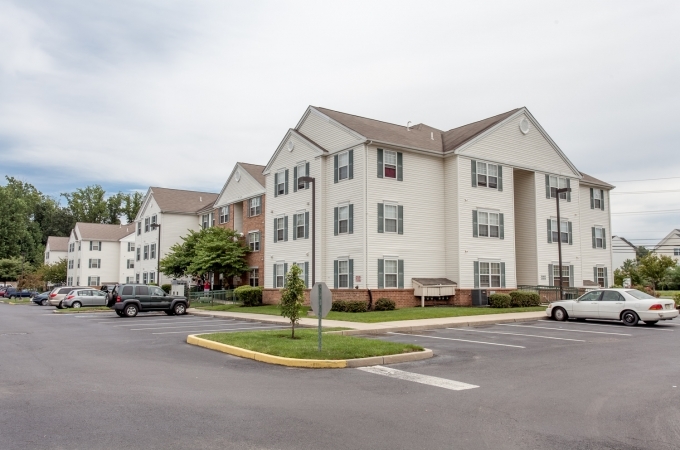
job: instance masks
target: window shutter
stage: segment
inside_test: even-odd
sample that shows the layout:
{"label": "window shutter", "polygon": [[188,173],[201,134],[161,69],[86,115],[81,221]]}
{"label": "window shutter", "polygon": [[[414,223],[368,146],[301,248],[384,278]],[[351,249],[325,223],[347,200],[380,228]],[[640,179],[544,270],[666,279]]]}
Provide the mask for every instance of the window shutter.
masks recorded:
{"label": "window shutter", "polygon": [[[288,239],[288,216],[284,216],[284,241],[287,241]],[[286,271],[287,273],[287,270]]]}
{"label": "window shutter", "polygon": [[546,193],[546,198],[549,199],[551,198],[550,182],[549,178],[550,178],[548,174],[545,175]]}
{"label": "window shutter", "polygon": [[608,272],[606,266],[604,269],[604,288],[608,288],[609,287],[608,278]]}
{"label": "window shutter", "polygon": [[569,267],[569,287],[573,287],[574,285],[574,267],[575,266],[571,265]]}
{"label": "window shutter", "polygon": [[590,208],[593,209],[594,209],[594,189],[592,188],[590,188]]}
{"label": "window shutter", "polygon": [[293,189],[294,187],[294,192],[297,192],[297,185],[298,175],[297,166],[295,166],[294,169],[294,184]]}
{"label": "window shutter", "polygon": [[339,209],[340,208],[336,207],[334,209],[334,234],[336,237],[339,233]]}
{"label": "window shutter", "polygon": [[102,243],[103,242],[99,241],[99,245],[98,247],[99,251],[102,251]]}
{"label": "window shutter", "polygon": [[500,263],[501,277],[501,288],[505,288],[506,286],[505,264],[504,262],[503,262]]}
{"label": "window shutter", "polygon": [[338,155],[336,155],[338,154],[334,155],[334,183],[338,183]]}
{"label": "window shutter", "polygon": [[348,234],[353,234],[353,212],[353,204],[350,204],[349,206],[349,210],[348,229]]}
{"label": "window shutter", "polygon": [[100,268],[101,268],[101,259],[97,259],[97,267]]}
{"label": "window shutter", "polygon": [[309,288],[309,262],[305,262],[304,264],[305,270],[305,277],[304,282],[306,287]]}
{"label": "window shutter", "polygon": [[274,243],[278,242],[277,241],[277,235],[278,237],[277,228],[277,218],[274,218],[273,235],[274,239]]}
{"label": "window shutter", "polygon": [[92,259],[89,259],[88,262],[88,268],[92,268]]}
{"label": "window shutter", "polygon": [[354,166],[353,159],[353,150],[349,150],[348,155],[349,164],[348,165],[348,179],[353,179],[353,164]]}
{"label": "window shutter", "polygon": [[384,260],[382,259],[378,259],[378,289],[384,289]]}
{"label": "window shutter", "polygon": [[596,284],[597,282],[597,267],[594,267],[593,270],[594,278],[593,276],[593,280]]}
{"label": "window shutter", "polygon": [[92,251],[93,245],[92,246],[93,241],[90,241],[89,243],[90,251]]}
{"label": "window shutter", "polygon": [[403,181],[403,155],[401,152],[397,152],[397,180],[399,181]]}
{"label": "window shutter", "polygon": [[377,149],[377,174],[378,178],[383,178],[384,173],[383,164],[383,150],[381,149]]}
{"label": "window shutter", "polygon": [[[310,173],[310,164],[308,161],[305,165],[305,168],[306,176],[311,176]],[[305,183],[305,189],[308,189],[309,187],[309,183]]]}
{"label": "window shutter", "polygon": [[353,259],[349,259],[348,262],[349,269],[348,278],[348,287],[351,289],[353,287],[354,283],[353,261]]}
{"label": "window shutter", "polygon": [[601,201],[600,206],[601,204],[601,210],[603,211],[605,210],[605,206],[604,191],[602,190],[600,190],[600,195]]}
{"label": "window shutter", "polygon": [[308,239],[309,237],[309,212],[305,212],[305,239]]}
{"label": "window shutter", "polygon": [[603,249],[605,249],[607,248],[606,241],[606,232],[605,228],[602,228],[602,233],[603,245]]}
{"label": "window shutter", "polygon": [[403,205],[398,205],[398,234],[402,234],[403,236]]}
{"label": "window shutter", "polygon": [[289,176],[289,172],[287,168],[285,171],[285,186],[284,191],[287,196],[289,192],[288,182]]}
{"label": "window shutter", "polygon": [[552,243],[552,234],[551,223],[551,219],[547,219],[547,228],[548,236],[547,241],[548,243]]}
{"label": "window shutter", "polygon": [[471,179],[472,187],[477,187],[477,169],[476,162],[475,160],[471,160]]}
{"label": "window shutter", "polygon": [[573,236],[572,229],[573,231],[572,223],[570,220],[568,223],[568,241],[569,245],[573,245]]}
{"label": "window shutter", "polygon": [[472,213],[473,233],[473,237],[478,237],[478,214],[477,210],[473,210]]}
{"label": "window shutter", "polygon": [[384,233],[384,204],[382,203],[378,203],[378,233]]}
{"label": "window shutter", "polygon": [[549,286],[554,286],[554,273],[553,266],[554,265],[550,264],[548,266],[548,274]]}
{"label": "window shutter", "polygon": [[497,187],[498,191],[503,191],[503,183],[502,166],[500,165],[498,165],[497,172]]}
{"label": "window shutter", "polygon": [[334,289],[338,289],[339,284],[338,281],[339,276],[338,278],[339,267],[338,260],[334,260]]}
{"label": "window shutter", "polygon": [[504,239],[504,215],[503,213],[499,213],[499,235],[500,239]]}
{"label": "window shutter", "polygon": [[287,284],[287,280],[286,280],[288,272],[288,264],[286,263],[284,263],[284,283],[283,283],[285,288]]}
{"label": "window shutter", "polygon": [[[567,201],[570,202],[571,202],[571,191],[567,191]],[[570,189],[570,180],[568,177],[566,180],[567,188]]]}
{"label": "window shutter", "polygon": [[479,268],[479,264],[478,260],[473,262],[474,286],[475,288],[479,288],[480,284],[479,279],[479,272],[480,272]]}
{"label": "window shutter", "polygon": [[273,266],[273,283],[272,287],[275,288],[277,288],[276,282],[277,274],[277,266],[275,263]]}
{"label": "window shutter", "polygon": [[[278,195],[278,173],[275,173],[274,180],[274,196],[277,197]],[[141,221],[140,224],[141,226]]]}
{"label": "window shutter", "polygon": [[404,286],[404,261],[405,260],[402,259],[398,260],[398,288],[403,290]]}
{"label": "window shutter", "polygon": [[292,219],[293,226],[294,228],[293,236],[293,240],[296,240],[297,238],[297,214],[293,214]]}
{"label": "window shutter", "polygon": [[592,248],[596,248],[596,240],[595,227],[591,227],[592,237]]}

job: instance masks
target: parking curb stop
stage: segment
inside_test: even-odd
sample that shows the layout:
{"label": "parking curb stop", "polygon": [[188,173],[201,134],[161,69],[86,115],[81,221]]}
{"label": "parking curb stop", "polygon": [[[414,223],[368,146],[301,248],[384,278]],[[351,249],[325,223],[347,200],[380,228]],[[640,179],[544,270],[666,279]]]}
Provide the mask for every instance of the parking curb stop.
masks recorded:
{"label": "parking curb stop", "polygon": [[421,360],[430,358],[434,355],[431,349],[425,349],[424,351],[391,355],[363,358],[343,360],[325,360],[303,359],[281,357],[253,351],[201,338],[196,335],[190,335],[186,338],[188,344],[206,348],[237,356],[271,364],[281,365],[289,367],[323,369],[352,368],[405,362]]}

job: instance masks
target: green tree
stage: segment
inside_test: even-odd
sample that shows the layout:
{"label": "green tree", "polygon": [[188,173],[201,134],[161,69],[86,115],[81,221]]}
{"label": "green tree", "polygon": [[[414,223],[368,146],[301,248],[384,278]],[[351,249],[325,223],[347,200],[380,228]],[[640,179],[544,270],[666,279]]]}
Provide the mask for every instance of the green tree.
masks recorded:
{"label": "green tree", "polygon": [[33,186],[11,177],[6,177],[7,182],[6,186],[0,186],[0,258],[24,257],[27,262],[42,262],[44,249],[40,225],[35,219],[36,206],[42,201],[43,197]]}
{"label": "green tree", "polygon": [[59,261],[52,264],[43,266],[42,271],[42,277],[45,282],[54,284],[65,283],[67,279],[67,259],[60,259]]}
{"label": "green tree", "polygon": [[142,202],[143,198],[142,193],[136,191],[136,192],[129,194],[124,194],[122,207],[122,211],[127,223],[132,223],[135,219]]}
{"label": "green tree", "polygon": [[4,259],[0,259],[0,281],[4,282],[17,280],[21,274],[22,268],[22,262],[20,258],[6,258]]}
{"label": "green tree", "polygon": [[194,257],[188,269],[189,273],[200,275],[211,273],[218,274],[223,274],[227,277],[239,276],[249,271],[249,266],[245,259],[249,250],[240,234],[233,230],[219,227],[210,227],[200,231],[198,240],[196,244]]}
{"label": "green tree", "polygon": [[45,245],[49,236],[59,236],[64,237],[68,236],[75,225],[75,218],[69,209],[60,206],[57,200],[43,195],[42,200],[35,206],[34,215],[34,219],[38,224],[41,231],[41,236],[42,244]]}
{"label": "green tree", "polygon": [[635,248],[636,254],[636,260],[639,262],[643,258],[651,253],[650,250],[643,246],[638,246]]}
{"label": "green tree", "polygon": [[95,185],[84,188],[78,188],[75,192],[69,193],[62,193],[61,196],[65,198],[69,209],[73,215],[76,222],[99,223],[109,223],[109,208],[105,196],[105,190],[99,185]]}
{"label": "green tree", "polygon": [[[642,277],[640,274],[639,266],[636,260],[626,259],[620,269],[623,278],[630,278],[632,285],[638,285],[643,283]],[[622,285],[621,283],[617,283],[617,285]]]}
{"label": "green tree", "polygon": [[639,263],[639,271],[642,276],[651,282],[655,293],[657,285],[662,282],[668,277],[670,268],[676,265],[676,263],[674,259],[666,255],[659,255],[651,253],[642,258]]}
{"label": "green tree", "polygon": [[294,333],[296,324],[298,323],[301,315],[301,310],[304,300],[304,292],[306,288],[304,282],[300,276],[302,272],[301,268],[294,263],[286,275],[285,287],[282,291],[281,296],[280,307],[282,316],[289,318],[291,325],[291,338],[295,339]]}
{"label": "green tree", "polygon": [[181,237],[182,242],[173,245],[165,257],[160,260],[159,264],[161,272],[167,276],[171,277],[180,278],[189,275],[196,275],[189,272],[189,268],[195,258],[196,252],[196,246],[201,236],[201,232],[189,230],[189,235]]}

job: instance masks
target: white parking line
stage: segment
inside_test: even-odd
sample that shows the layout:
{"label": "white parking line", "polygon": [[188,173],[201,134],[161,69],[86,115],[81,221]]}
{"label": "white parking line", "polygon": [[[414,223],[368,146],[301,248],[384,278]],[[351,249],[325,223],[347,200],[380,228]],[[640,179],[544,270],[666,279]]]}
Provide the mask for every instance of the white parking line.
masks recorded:
{"label": "white parking line", "polygon": [[596,334],[616,335],[623,336],[633,336],[630,334],[616,333],[595,331],[579,330],[575,330],[563,328],[543,327],[525,325],[503,324],[498,324],[496,325],[529,328],[552,330],[571,332],[589,333]]}
{"label": "white parking line", "polygon": [[[180,328],[195,327],[200,327],[202,324],[191,323],[184,325],[179,325],[165,326],[155,327],[135,328],[129,330],[131,331],[139,331],[146,330],[165,329]],[[214,327],[219,325],[214,322],[209,323],[205,323],[205,326],[210,326]],[[235,323],[232,325],[238,326],[245,325],[248,323]],[[231,324],[225,324],[225,326],[229,326]],[[251,325],[257,325],[256,323]]]}
{"label": "white parking line", "polygon": [[[205,322],[208,323],[214,323],[214,320],[210,319],[204,319],[202,320],[194,320],[178,321],[158,322],[154,321],[154,322],[135,323],[128,323],[115,325],[111,325],[111,327],[127,327],[144,326],[149,325],[149,326],[158,324],[159,325],[167,325],[188,323],[188,324]],[[232,323],[231,321],[226,323]]]}
{"label": "white parking line", "polygon": [[381,366],[373,366],[369,367],[361,367],[356,369],[366,372],[403,380],[457,391],[478,388],[479,386],[456,381],[442,378],[408,372]]}
{"label": "white parking line", "polygon": [[[145,323],[173,322],[186,322],[200,320],[213,320],[210,318],[204,318],[182,317],[165,317],[150,321],[142,321]],[[105,321],[93,321],[93,323],[99,323],[107,325],[118,326],[122,324],[124,325],[128,325],[132,324],[134,327],[134,322],[138,322],[136,317],[131,320]],[[120,319],[129,319],[127,318],[117,318]]]}
{"label": "white parking line", "polygon": [[[625,330],[625,325],[614,322],[610,323],[590,323],[578,321],[570,321],[569,324],[584,325],[606,327],[620,327]],[[661,328],[652,326],[647,326],[636,329],[646,330],[669,331],[673,331],[675,330],[665,329]],[[554,323],[554,321],[543,320],[539,320],[539,322],[550,322]],[[666,324],[662,325],[665,326]]]}
{"label": "white parking line", "polygon": [[[159,335],[166,334],[187,333],[191,334],[196,333],[200,333],[217,332],[224,331],[247,330],[251,330],[255,327],[249,327],[247,328],[218,329],[214,330],[205,330],[183,331],[159,332],[152,333],[150,334]],[[284,328],[289,328],[286,326],[268,326],[266,327],[257,327],[257,329],[263,329]]]}
{"label": "white parking line", "polygon": [[479,341],[468,340],[451,338],[447,338],[427,335],[421,335],[402,333],[392,332],[388,332],[388,334],[401,335],[408,336],[421,337],[435,339],[447,340],[465,342],[482,344],[500,346],[517,348],[521,348],[523,349],[527,347],[521,346],[495,343]]}
{"label": "white parking line", "polygon": [[587,342],[584,340],[563,338],[544,336],[525,334],[513,333],[499,332],[476,330],[472,329],[452,328],[447,328],[447,330],[464,331],[493,334],[512,335],[517,336],[532,337],[548,339],[559,340],[571,341],[580,342]]}

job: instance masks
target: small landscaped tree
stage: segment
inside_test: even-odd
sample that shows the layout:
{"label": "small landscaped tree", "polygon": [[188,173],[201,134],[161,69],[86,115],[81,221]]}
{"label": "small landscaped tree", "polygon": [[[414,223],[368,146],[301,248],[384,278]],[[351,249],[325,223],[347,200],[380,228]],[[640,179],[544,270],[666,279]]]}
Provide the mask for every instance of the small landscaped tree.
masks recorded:
{"label": "small landscaped tree", "polygon": [[676,265],[676,263],[674,259],[666,255],[659,255],[652,253],[640,259],[639,265],[639,271],[642,276],[651,282],[655,293],[657,285],[668,277],[670,268]]}
{"label": "small landscaped tree", "polygon": [[295,329],[295,325],[299,322],[302,307],[304,300],[304,292],[306,288],[304,282],[300,277],[302,270],[298,265],[294,264],[286,275],[285,286],[281,293],[281,299],[280,303],[281,315],[288,318],[291,322],[292,331],[291,338],[295,339],[294,333]]}
{"label": "small landscaped tree", "polygon": [[180,278],[190,274],[189,267],[192,263],[195,257],[195,249],[201,235],[200,232],[189,230],[189,235],[181,237],[182,242],[172,245],[169,251],[160,261],[160,271],[167,276],[171,276],[176,278]]}
{"label": "small landscaped tree", "polygon": [[233,230],[217,227],[211,227],[201,230],[195,246],[193,260],[187,269],[190,274],[204,275],[209,273],[222,274],[226,277],[240,276],[251,269],[246,261],[246,256],[249,252],[249,248],[247,247],[241,234]]}
{"label": "small landscaped tree", "polygon": [[43,266],[41,270],[43,280],[48,283],[56,284],[65,283],[67,280],[67,259],[60,259],[59,261],[52,264]]}

